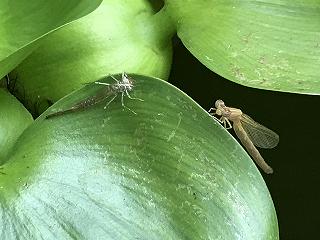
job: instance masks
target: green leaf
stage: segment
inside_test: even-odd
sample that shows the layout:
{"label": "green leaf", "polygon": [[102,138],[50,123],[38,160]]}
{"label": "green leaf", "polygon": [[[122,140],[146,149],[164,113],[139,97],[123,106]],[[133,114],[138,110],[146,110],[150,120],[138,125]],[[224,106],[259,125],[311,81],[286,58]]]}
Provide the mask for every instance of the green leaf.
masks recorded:
{"label": "green leaf", "polygon": [[0,118],[0,165],[7,160],[7,155],[14,145],[16,140],[21,134],[33,121],[33,119],[31,115],[18,100],[6,91],[0,88],[0,113],[1,111]]}
{"label": "green leaf", "polygon": [[44,1],[40,0],[26,1],[19,0],[11,1],[5,1],[1,0],[0,3],[0,57],[0,79],[9,72],[37,47],[37,45],[29,45],[43,36],[59,27],[87,14],[96,8],[101,2],[101,0],[76,0],[62,1],[52,0]]}
{"label": "green leaf", "polygon": [[74,90],[82,86],[82,84],[94,81],[110,74],[125,71],[149,75],[166,79],[170,72],[172,50],[170,39],[166,38],[162,40],[158,36],[169,30],[158,27],[158,23],[154,17],[154,11],[151,5],[146,0],[132,1],[104,1],[98,9],[87,16],[66,26],[51,34],[41,41],[41,46],[16,68],[13,75],[17,76],[19,95],[26,95],[31,104],[38,100],[42,106],[41,112],[47,108],[46,101],[54,102]]}
{"label": "green leaf", "polygon": [[208,0],[192,0],[188,1],[178,0],[166,0],[169,14],[174,18],[177,24],[178,34],[186,47],[206,66],[213,71],[228,79],[243,85],[263,89],[300,93],[320,94],[319,68],[320,62],[320,0],[297,1],[285,0],[280,1],[268,0],[242,1],[230,0],[226,1]]}
{"label": "green leaf", "polygon": [[[107,100],[84,110],[47,119],[41,116],[23,134],[18,140],[10,159],[3,167],[0,177],[0,230],[3,239],[23,238],[28,239],[65,239],[69,238],[84,239],[223,239],[278,239],[278,229],[275,211],[270,195],[262,178],[254,164],[246,153],[222,126],[215,121],[195,102],[175,87],[163,81],[142,76],[132,75],[135,80],[135,88],[130,96],[142,98],[144,102],[124,97],[124,105],[138,114],[134,114],[121,106],[120,95],[104,109]],[[102,85],[90,84],[61,100],[42,115],[69,108],[80,100],[97,93]],[[112,83],[114,79],[108,78],[107,82]]]}

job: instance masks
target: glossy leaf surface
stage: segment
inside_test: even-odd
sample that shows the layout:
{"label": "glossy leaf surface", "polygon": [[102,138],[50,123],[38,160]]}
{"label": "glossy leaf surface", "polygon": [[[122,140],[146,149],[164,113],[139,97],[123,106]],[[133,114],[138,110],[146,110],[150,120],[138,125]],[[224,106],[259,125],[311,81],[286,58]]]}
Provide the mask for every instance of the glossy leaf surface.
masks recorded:
{"label": "glossy leaf surface", "polygon": [[[105,109],[106,101],[81,111],[47,119],[41,116],[23,134],[18,140],[9,161],[2,166],[0,177],[0,230],[3,239],[26,238],[64,239],[68,238],[89,239],[220,239],[278,239],[277,221],[273,204],[265,183],[254,164],[246,153],[222,126],[211,118],[208,113],[182,92],[164,81],[136,75],[131,75],[135,80],[135,88],[130,96],[142,98],[144,102],[124,97],[124,104],[136,114],[121,106],[120,95]],[[95,93],[102,86],[91,84],[61,100],[42,115],[71,107],[80,100]],[[109,77],[108,82],[114,81]]]}

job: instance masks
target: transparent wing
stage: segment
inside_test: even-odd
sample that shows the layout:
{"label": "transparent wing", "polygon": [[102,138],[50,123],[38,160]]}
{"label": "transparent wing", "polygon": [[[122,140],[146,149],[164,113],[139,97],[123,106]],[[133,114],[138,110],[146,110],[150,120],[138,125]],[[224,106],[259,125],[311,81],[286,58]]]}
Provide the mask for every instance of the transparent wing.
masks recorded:
{"label": "transparent wing", "polygon": [[262,148],[274,148],[279,142],[279,138],[278,134],[277,134],[271,130],[256,122],[246,114],[242,114],[241,119],[241,123],[244,129],[247,133],[250,139],[253,143],[256,146]]}

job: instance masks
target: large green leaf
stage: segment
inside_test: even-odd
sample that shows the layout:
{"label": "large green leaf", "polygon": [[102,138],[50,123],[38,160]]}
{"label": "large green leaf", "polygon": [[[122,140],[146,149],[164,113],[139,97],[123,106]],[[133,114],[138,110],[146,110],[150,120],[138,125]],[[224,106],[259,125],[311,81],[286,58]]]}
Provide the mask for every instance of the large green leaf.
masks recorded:
{"label": "large green leaf", "polygon": [[[42,116],[19,137],[9,161],[2,166],[0,177],[0,229],[2,239],[186,239],[278,239],[277,221],[273,204],[270,195],[262,178],[254,164],[246,153],[222,126],[215,121],[198,105],[186,95],[166,82],[156,79],[133,75],[135,82],[135,89],[131,96],[142,98],[144,102],[124,97],[124,104],[138,114],[122,108],[120,95],[104,110],[105,101],[82,111],[47,119]],[[61,100],[42,115],[70,107],[81,99],[97,93],[100,85],[91,84]],[[110,84],[113,79],[106,79]]]}
{"label": "large green leaf", "polygon": [[41,46],[16,68],[14,72],[17,78],[20,95],[26,95],[32,104],[36,101],[40,101],[42,106],[40,112],[47,108],[46,100],[56,101],[72,91],[80,87],[84,83],[90,82],[112,73],[127,71],[167,79],[171,64],[171,45],[170,38],[162,39],[161,35],[167,35],[168,29],[159,27],[160,23],[154,15],[154,11],[150,3],[144,0],[132,1],[105,0],[96,10],[87,16],[66,26],[51,34],[41,41]]}
{"label": "large green leaf", "polygon": [[35,49],[37,45],[29,45],[49,32],[63,25],[87,14],[96,8],[101,2],[101,0],[71,0],[67,1],[59,0],[36,0],[28,1],[18,0],[12,1],[0,0],[0,78],[2,77],[10,71]]}
{"label": "large green leaf", "polygon": [[229,0],[225,1],[217,0],[166,0],[168,15],[174,18],[177,25],[178,34],[186,47],[205,65],[212,70],[226,78],[243,85],[257,88],[290,92],[320,94],[320,83],[319,79],[320,73],[320,19],[320,0],[297,1],[287,0],[278,1],[272,0],[261,0],[247,1]]}
{"label": "large green leaf", "polygon": [[21,134],[33,121],[33,119],[31,115],[18,100],[5,90],[0,88],[0,165],[7,160],[7,155],[14,145],[16,140]]}

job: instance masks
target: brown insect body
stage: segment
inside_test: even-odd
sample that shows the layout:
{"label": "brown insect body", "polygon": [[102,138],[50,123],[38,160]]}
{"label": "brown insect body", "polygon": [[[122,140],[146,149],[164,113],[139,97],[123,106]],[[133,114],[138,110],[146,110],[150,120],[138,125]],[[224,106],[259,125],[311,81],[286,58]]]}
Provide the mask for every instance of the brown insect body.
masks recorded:
{"label": "brown insect body", "polygon": [[243,145],[247,150],[260,168],[266,173],[268,174],[272,174],[273,173],[273,169],[267,164],[263,158],[260,153],[254,145],[246,133],[241,124],[237,123],[238,122],[233,122],[233,128],[236,134],[240,140]]}
{"label": "brown insect body", "polygon": [[[278,144],[279,140],[279,136],[275,133],[269,129],[261,125],[253,120],[239,109],[230,107],[226,107],[222,100],[217,100],[215,103],[215,108],[210,108],[209,113],[213,116],[216,115],[220,116],[219,121],[224,124],[226,129],[232,128],[230,121],[232,121],[234,130],[237,136],[240,140],[243,145],[258,165],[268,174],[273,173],[273,169],[267,164],[255,146],[263,148],[273,148]],[[212,110],[216,110],[214,113],[210,113]]]}

